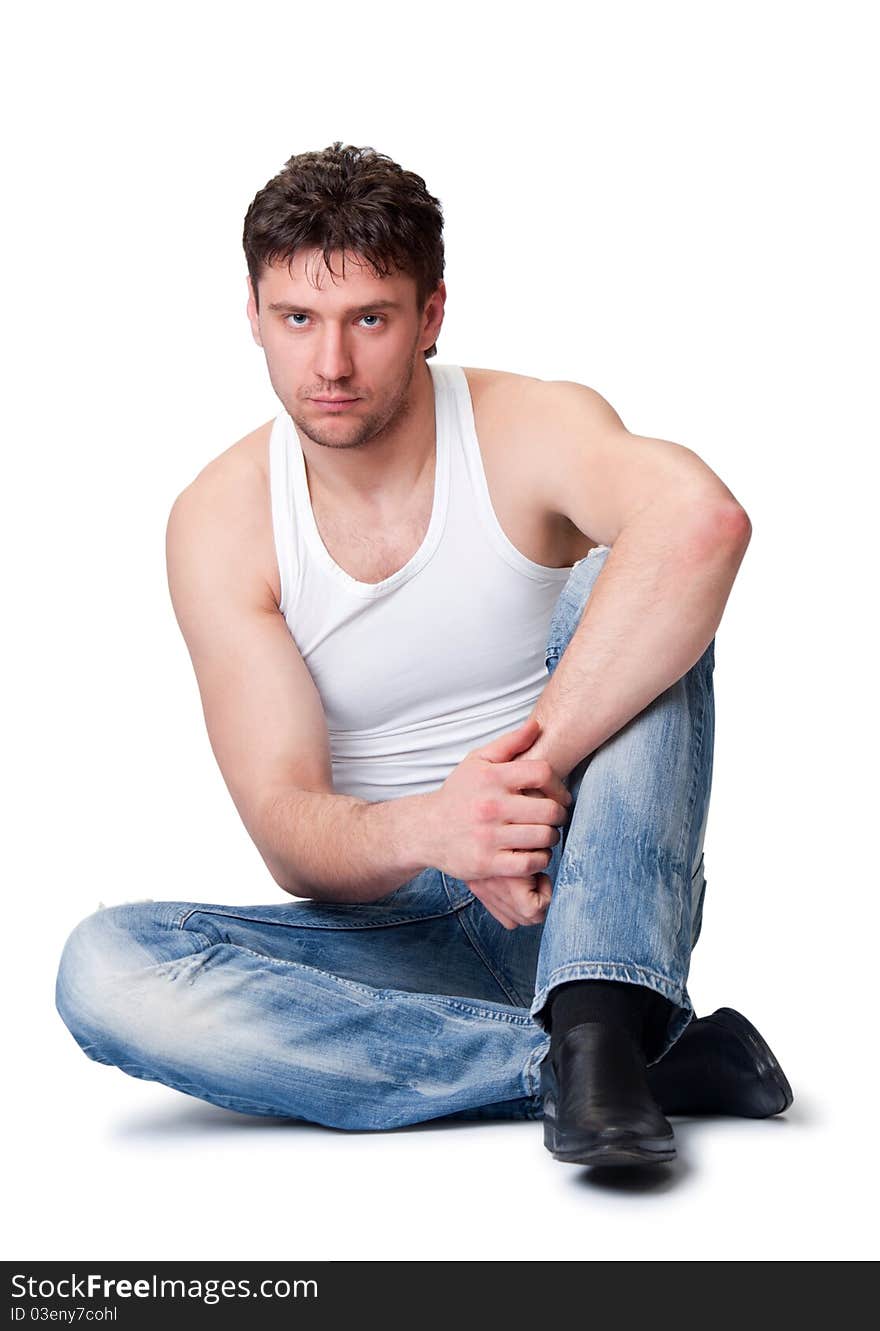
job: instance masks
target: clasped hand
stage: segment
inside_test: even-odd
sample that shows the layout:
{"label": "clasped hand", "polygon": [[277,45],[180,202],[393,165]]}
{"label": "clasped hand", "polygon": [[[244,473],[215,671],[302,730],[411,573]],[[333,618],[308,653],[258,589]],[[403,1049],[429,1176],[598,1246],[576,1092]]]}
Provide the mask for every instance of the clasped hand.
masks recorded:
{"label": "clasped hand", "polygon": [[547,760],[520,756],[533,745],[541,728],[532,716],[519,728],[468,754],[433,795],[437,849],[433,862],[445,872],[463,881],[492,915],[508,930],[543,922],[552,896],[552,884],[545,870],[561,834],[557,828],[566,822],[573,797]]}

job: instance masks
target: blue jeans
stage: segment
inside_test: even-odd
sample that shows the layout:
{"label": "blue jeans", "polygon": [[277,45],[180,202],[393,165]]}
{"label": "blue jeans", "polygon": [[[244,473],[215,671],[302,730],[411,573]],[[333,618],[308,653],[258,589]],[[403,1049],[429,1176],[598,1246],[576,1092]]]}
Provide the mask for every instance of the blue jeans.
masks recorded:
{"label": "blue jeans", "polygon": [[[548,868],[554,891],[544,923],[506,931],[461,881],[430,867],[379,901],[364,904],[293,900],[262,906],[143,901],[102,908],[79,923],[65,942],[57,978],[56,1009],[88,1057],[238,1112],[298,1119],[349,1130],[378,1130],[436,1118],[541,1118],[539,1064],[550,1046],[542,1011],[553,987],[578,978],[605,978],[646,986],[669,1000],[668,1025],[653,1062],[667,1052],[694,1015],[686,987],[691,950],[699,935],[704,890],[703,847],[710,793],[714,731],[714,639],[698,663],[574,769],[565,782],[575,797]],[[551,674],[576,627],[609,548],[600,546],[574,567],[554,610],[547,646],[546,666]]]}

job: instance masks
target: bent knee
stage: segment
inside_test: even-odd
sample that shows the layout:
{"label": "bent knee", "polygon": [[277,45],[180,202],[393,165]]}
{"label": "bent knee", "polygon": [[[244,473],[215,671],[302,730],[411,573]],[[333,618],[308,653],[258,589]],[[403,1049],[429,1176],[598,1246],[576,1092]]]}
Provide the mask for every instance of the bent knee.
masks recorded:
{"label": "bent knee", "polygon": [[55,1003],[61,1018],[81,1044],[95,1039],[100,1032],[111,1028],[126,995],[131,995],[134,976],[144,968],[180,955],[181,943],[186,951],[191,950],[193,943],[182,931],[170,929],[168,924],[179,916],[174,903],[137,902],[100,908],[77,924],[64,943],[56,976]]}

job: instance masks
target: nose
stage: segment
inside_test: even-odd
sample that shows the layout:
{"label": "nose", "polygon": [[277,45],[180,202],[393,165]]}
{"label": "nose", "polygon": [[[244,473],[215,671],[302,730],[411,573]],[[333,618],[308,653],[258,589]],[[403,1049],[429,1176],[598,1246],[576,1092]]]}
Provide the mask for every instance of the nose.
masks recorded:
{"label": "nose", "polygon": [[351,355],[347,347],[343,330],[328,324],[321,331],[316,347],[313,369],[316,377],[329,386],[333,386],[346,379],[352,374],[353,366]]}

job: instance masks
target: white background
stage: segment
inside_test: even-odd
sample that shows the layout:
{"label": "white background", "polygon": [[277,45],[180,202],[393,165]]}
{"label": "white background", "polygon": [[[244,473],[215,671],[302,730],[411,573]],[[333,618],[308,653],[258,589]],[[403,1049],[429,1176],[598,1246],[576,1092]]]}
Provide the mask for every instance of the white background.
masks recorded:
{"label": "white background", "polygon": [[[329,8],[256,0],[234,11],[214,4],[31,4],[7,21],[4,80],[4,483],[4,987],[8,1258],[798,1259],[868,1257],[876,1177],[876,804],[877,370],[876,47],[869,4],[749,3],[335,4]],[[246,322],[241,226],[249,201],[289,156],[336,140],[374,147],[422,175],[446,212],[448,305],[437,360],[585,382],[604,394],[632,430],[689,445],[725,480],[752,518],[753,537],[717,636],[715,777],[706,846],[707,902],[688,985],[699,1015],[730,1004],[755,1020],[782,1062],[797,1097],[784,1119],[677,1124],[679,1164],[651,1187],[603,1186],[544,1150],[539,1123],[465,1124],[358,1135],[238,1116],[87,1060],[54,1011],[54,973],[67,933],[99,905],[146,898],[262,902],[281,899],[228,796],[207,740],[194,674],[166,592],[163,533],[171,501],[204,464],[279,409]]]}

